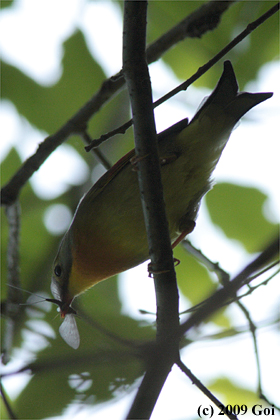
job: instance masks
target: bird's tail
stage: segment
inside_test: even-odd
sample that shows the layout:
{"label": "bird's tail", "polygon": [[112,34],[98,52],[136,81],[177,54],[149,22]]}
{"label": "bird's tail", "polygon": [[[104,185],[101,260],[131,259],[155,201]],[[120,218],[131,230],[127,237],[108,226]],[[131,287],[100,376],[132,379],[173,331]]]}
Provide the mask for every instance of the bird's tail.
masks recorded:
{"label": "bird's tail", "polygon": [[217,108],[221,109],[228,119],[230,118],[233,127],[241,117],[253,107],[271,97],[274,93],[256,93],[238,92],[238,85],[231,62],[228,60],[224,62],[224,70],[216,88],[196,114],[191,122],[202,117],[204,113],[208,113]]}

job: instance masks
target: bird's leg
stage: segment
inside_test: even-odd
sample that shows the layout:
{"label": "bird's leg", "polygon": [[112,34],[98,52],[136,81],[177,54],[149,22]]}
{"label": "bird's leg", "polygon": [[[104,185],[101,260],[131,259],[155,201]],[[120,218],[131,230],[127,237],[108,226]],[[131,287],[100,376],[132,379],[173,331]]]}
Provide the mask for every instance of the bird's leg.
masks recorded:
{"label": "bird's leg", "polygon": [[191,220],[187,220],[182,222],[181,225],[181,233],[178,237],[173,243],[172,245],[172,249],[174,249],[185,237],[187,235],[193,231],[195,227],[196,224],[195,221]]}
{"label": "bird's leg", "polygon": [[[152,267],[152,263],[149,263],[148,265],[148,269],[149,277],[153,277],[154,274],[159,274],[168,272],[169,270],[155,271]],[[176,266],[180,264],[180,260],[176,258],[173,258],[174,264],[174,266]]]}
{"label": "bird's leg", "polygon": [[[173,243],[172,245],[172,249],[174,249],[185,237],[187,235],[193,231],[195,227],[196,223],[192,220],[187,219],[182,221],[181,220],[180,226],[182,230],[180,235],[178,237]],[[167,272],[170,270],[159,271],[155,271],[152,266],[152,262],[148,264],[148,269],[149,277],[153,277],[153,274],[158,274]],[[174,258],[174,265],[176,266],[181,263],[179,262],[181,261],[176,258]]]}

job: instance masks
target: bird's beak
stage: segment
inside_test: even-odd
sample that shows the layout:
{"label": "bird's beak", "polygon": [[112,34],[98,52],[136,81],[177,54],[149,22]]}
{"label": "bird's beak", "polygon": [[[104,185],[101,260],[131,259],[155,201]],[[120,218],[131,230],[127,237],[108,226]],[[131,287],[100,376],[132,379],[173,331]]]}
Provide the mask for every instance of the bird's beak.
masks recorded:
{"label": "bird's beak", "polygon": [[70,306],[74,298],[69,296],[68,297],[68,293],[64,298],[61,305],[60,310],[61,319],[62,318],[64,319],[67,314],[76,314],[76,311]]}

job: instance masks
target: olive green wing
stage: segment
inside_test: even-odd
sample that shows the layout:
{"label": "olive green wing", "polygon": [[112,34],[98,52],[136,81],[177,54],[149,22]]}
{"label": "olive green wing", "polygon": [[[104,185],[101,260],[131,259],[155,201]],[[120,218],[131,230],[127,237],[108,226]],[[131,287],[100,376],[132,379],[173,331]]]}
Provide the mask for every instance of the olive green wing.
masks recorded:
{"label": "olive green wing", "polygon": [[[98,194],[100,194],[109,183],[128,165],[131,164],[131,159],[135,158],[135,149],[132,149],[114,164],[91,188],[88,193],[90,200],[94,200]],[[183,119],[177,123],[162,132],[158,136],[158,140],[159,142],[171,140],[175,136],[185,128],[188,124],[188,119]]]}

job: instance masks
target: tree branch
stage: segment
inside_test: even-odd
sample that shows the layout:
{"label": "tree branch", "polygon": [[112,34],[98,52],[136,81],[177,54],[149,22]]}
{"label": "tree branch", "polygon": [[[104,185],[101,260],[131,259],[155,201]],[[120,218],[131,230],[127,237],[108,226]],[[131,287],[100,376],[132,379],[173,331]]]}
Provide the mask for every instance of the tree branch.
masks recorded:
{"label": "tree branch", "polygon": [[[92,96],[92,98],[54,134],[46,138],[39,146],[35,154],[25,161],[19,170],[11,179],[7,185],[2,188],[1,193],[1,205],[8,205],[13,203],[17,198],[21,189],[29,179],[55,149],[75,133],[82,134],[86,129],[88,122],[116,92],[123,88],[125,81],[121,70],[120,72],[103,82],[98,92]],[[147,52],[149,56],[149,64],[155,61],[161,56],[170,48],[182,39],[195,36],[200,37],[207,31],[215,28],[202,23],[208,20],[219,22],[221,16],[234,1],[225,1],[221,2],[212,0],[196,10],[182,21],[148,47]]]}
{"label": "tree branch", "polygon": [[20,223],[20,206],[19,202],[16,202],[6,208],[6,213],[9,229],[9,234],[7,250],[7,284],[15,287],[8,287],[7,298],[5,304],[5,317],[6,315],[5,332],[3,342],[3,353],[2,360],[5,365],[10,360],[10,354],[13,344],[15,325],[19,312],[19,303],[21,300],[21,291],[19,290],[20,282],[19,272],[20,274],[19,261]]}
{"label": "tree branch", "polygon": [[[192,382],[192,383],[196,385],[199,390],[206,396],[219,408],[223,407],[224,405],[209,391],[207,387],[205,387],[202,383],[180,359],[176,362],[176,363],[179,368],[187,375]],[[223,411],[227,417],[234,420],[238,420],[235,414],[229,414],[226,409],[221,409],[221,411]]]}
{"label": "tree branch", "polygon": [[[230,275],[220,267],[218,263],[214,263],[207,258],[201,251],[197,249],[188,241],[184,240],[183,246],[203,264],[210,269],[214,271],[222,285],[225,286],[229,283],[230,279]],[[238,299],[236,299],[235,302],[243,313],[248,322],[249,326],[252,336],[254,346],[256,362],[257,369],[258,375],[258,393],[259,395],[263,394],[262,390],[262,386],[260,365],[260,361],[258,348],[257,341],[256,331],[257,329],[253,321],[252,321],[250,313],[243,303]],[[237,294],[235,297],[237,298]]]}
{"label": "tree branch", "polygon": [[207,32],[216,28],[220,22],[222,14],[234,3],[241,0],[218,1],[216,0],[211,0],[201,6],[171,29],[147,47],[147,61],[149,64],[160,58],[162,54],[179,42],[187,38],[200,38]]}
{"label": "tree branch", "polygon": [[216,291],[213,295],[206,299],[205,304],[199,307],[196,312],[191,315],[189,319],[180,325],[180,334],[184,334],[192,328],[204,321],[223,306],[229,299],[235,296],[238,290],[246,284],[248,279],[252,278],[253,274],[259,271],[261,267],[268,263],[279,254],[279,238],[278,236],[264,249],[265,250],[248,265],[233,279],[224,287]]}
{"label": "tree branch", "polygon": [[135,146],[139,185],[148,240],[149,250],[154,277],[157,305],[157,337],[155,351],[152,355],[150,363],[127,418],[132,419],[149,419],[165,381],[178,355],[178,329],[179,325],[178,302],[178,293],[168,226],[165,210],[157,145],[157,139],[153,111],[151,87],[145,53],[146,27],[146,17],[147,1],[133,1],[126,0],[124,6],[123,53],[123,69],[130,96],[134,123]]}
{"label": "tree branch", "polygon": [[[252,32],[259,26],[263,23],[270,17],[279,10],[279,2],[257,19],[249,24],[245,29],[221,50],[210,60],[198,69],[192,76],[172,90],[153,103],[154,109],[155,108],[174,96],[181,91],[185,90],[203,75],[215,64],[222,58],[231,50]],[[107,133],[102,135],[99,139],[93,139],[89,145],[84,148],[88,152],[92,149],[97,147],[105,141],[117,134],[125,133],[125,132],[132,124],[132,119],[131,119],[125,123],[117,128]]]}

